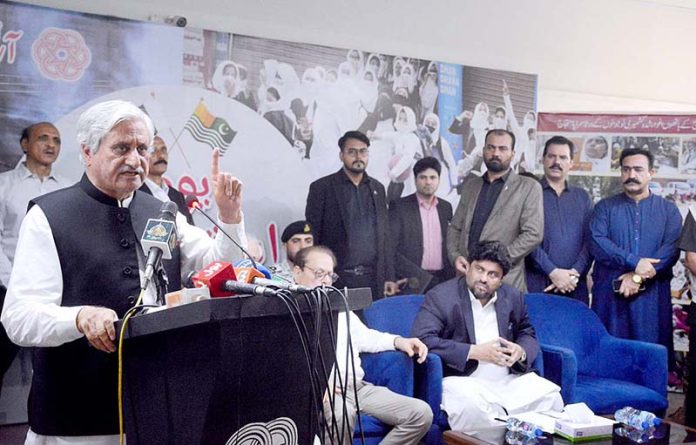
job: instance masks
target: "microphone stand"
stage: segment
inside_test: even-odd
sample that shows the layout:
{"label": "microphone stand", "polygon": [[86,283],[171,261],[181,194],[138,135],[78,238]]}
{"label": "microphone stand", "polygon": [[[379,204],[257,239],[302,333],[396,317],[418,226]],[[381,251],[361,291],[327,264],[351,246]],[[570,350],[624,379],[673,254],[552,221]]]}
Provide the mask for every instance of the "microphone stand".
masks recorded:
{"label": "microphone stand", "polygon": [[169,281],[164,267],[160,264],[156,270],[153,279],[156,291],[156,301],[161,305],[165,305],[165,294],[167,293]]}

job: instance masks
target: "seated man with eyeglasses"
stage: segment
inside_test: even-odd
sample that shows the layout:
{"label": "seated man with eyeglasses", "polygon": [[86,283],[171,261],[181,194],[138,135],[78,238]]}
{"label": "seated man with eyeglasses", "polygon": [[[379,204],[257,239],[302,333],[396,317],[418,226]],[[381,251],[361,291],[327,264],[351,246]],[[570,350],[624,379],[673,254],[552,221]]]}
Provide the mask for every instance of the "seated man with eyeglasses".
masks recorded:
{"label": "seated man with eyeglasses", "polygon": [[[364,325],[354,313],[349,312],[351,341],[354,353],[354,369],[345,369],[348,344],[346,314],[340,314],[338,322],[336,355],[341,378],[348,379],[345,394],[339,394],[338,384],[333,405],[333,411],[328,394],[324,399],[324,410],[327,423],[324,443],[351,444],[357,415],[356,395],[361,413],[368,414],[393,427],[380,443],[400,445],[417,444],[431,426],[433,414],[429,406],[423,401],[395,393],[384,387],[373,385],[363,380],[364,372],[360,365],[359,353],[373,353],[391,350],[400,350],[412,357],[417,355],[419,364],[426,360],[427,348],[418,338],[405,338],[371,329]],[[337,261],[331,250],[324,246],[311,246],[301,250],[296,254],[293,276],[295,283],[311,288],[332,285],[339,277],[333,272]]]}

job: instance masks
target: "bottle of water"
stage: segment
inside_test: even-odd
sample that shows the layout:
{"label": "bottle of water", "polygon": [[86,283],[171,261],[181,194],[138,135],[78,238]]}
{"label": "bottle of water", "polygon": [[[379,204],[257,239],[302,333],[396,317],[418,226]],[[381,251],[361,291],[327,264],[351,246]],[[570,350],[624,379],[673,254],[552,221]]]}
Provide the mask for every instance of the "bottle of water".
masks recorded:
{"label": "bottle of water", "polygon": [[529,437],[519,432],[508,431],[506,431],[505,440],[505,445],[534,445],[538,444],[537,437]]}
{"label": "bottle of water", "polygon": [[646,430],[638,429],[627,427],[620,427],[615,429],[615,433],[619,436],[627,438],[631,441],[635,443],[645,443],[653,439],[654,428],[650,428]]}
{"label": "bottle of water", "polygon": [[639,430],[646,430],[652,427],[660,426],[661,420],[654,415],[654,414],[647,411],[643,411],[630,407],[625,407],[616,411],[614,416],[616,421],[621,423],[631,428]]}
{"label": "bottle of water", "polygon": [[544,434],[541,429],[535,425],[531,423],[523,421],[513,417],[509,417],[507,420],[507,430],[529,438],[536,438],[540,437]]}

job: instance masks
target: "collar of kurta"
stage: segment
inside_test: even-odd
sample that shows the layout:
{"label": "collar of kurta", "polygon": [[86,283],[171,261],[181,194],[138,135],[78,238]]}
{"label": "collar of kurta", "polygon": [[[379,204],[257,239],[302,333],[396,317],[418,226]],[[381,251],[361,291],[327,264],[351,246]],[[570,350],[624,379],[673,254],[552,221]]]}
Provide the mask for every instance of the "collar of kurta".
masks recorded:
{"label": "collar of kurta", "polygon": [[[25,179],[29,177],[39,177],[32,173],[26,166],[26,159],[17,165],[15,169],[19,171],[21,175],[21,179]],[[48,176],[45,177],[42,181],[52,180],[56,181],[57,180],[52,171]]]}
{"label": "collar of kurta", "polygon": [[119,200],[108,195],[97,189],[87,176],[85,172],[79,183],[79,187],[89,196],[101,203],[115,207],[123,207],[127,208],[132,200],[135,192],[127,198],[123,200]]}

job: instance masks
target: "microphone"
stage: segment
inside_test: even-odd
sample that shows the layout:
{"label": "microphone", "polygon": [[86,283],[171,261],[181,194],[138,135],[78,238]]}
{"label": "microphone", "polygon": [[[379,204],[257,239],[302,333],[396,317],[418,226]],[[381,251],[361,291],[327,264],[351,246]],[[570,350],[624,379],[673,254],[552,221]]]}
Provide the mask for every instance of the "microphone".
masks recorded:
{"label": "microphone", "polygon": [[[261,273],[250,268],[239,268],[238,272],[243,275],[238,278],[237,271],[230,263],[219,261],[215,261],[204,268],[191,278],[196,287],[208,286],[212,298],[227,297],[240,294],[246,294],[268,296],[273,296],[277,295],[277,291],[265,287],[250,283],[254,276],[254,272],[261,276]],[[249,282],[244,282],[244,280],[249,280]]]}
{"label": "microphone", "polygon": [[175,219],[176,221],[177,206],[173,201],[168,201],[163,203],[157,219],[152,218],[148,220],[141,239],[142,250],[148,253],[145,268],[143,289],[147,288],[157,266],[162,259],[172,259],[172,252],[176,246],[177,239]]}
{"label": "microphone", "polygon": [[256,263],[252,260],[248,258],[244,258],[236,261],[234,265],[235,268],[253,268],[262,274],[265,278],[272,279],[272,274],[270,270],[261,264]]}
{"label": "microphone", "polygon": [[185,203],[187,207],[191,213],[197,208],[198,208],[202,207],[201,203],[195,195],[187,195],[185,198]]}
{"label": "microphone", "polygon": [[247,294],[265,296],[270,297],[278,295],[277,291],[266,287],[232,280],[224,281],[223,290],[230,292],[234,294]]}
{"label": "microphone", "polygon": [[223,291],[222,286],[226,280],[236,280],[236,276],[234,269],[230,263],[219,261],[214,261],[191,277],[194,287],[209,287],[211,298],[225,297],[233,295]]}
{"label": "microphone", "polygon": [[283,282],[273,279],[272,274],[269,269],[264,266],[257,263],[255,268],[251,266],[253,263],[250,259],[246,258],[236,261],[234,269],[239,281],[246,283],[252,283],[261,286],[287,290],[294,293],[311,292],[310,288],[283,281]]}
{"label": "microphone", "polygon": [[[235,264],[235,272],[242,269],[253,268],[256,272],[260,272],[263,276],[257,274],[253,275],[253,283],[263,286],[286,290],[296,293],[311,292],[310,288],[289,282],[284,279],[280,280],[274,278],[270,270],[261,264],[256,263],[256,267],[253,267],[253,261],[247,258],[236,261]],[[249,282],[248,280],[242,280],[240,277],[240,281]]]}
{"label": "microphone", "polygon": [[270,279],[264,278],[254,278],[253,283],[256,284],[268,287],[274,287],[280,289],[287,290],[294,293],[303,293],[313,291],[310,288],[289,282]]}
{"label": "microphone", "polygon": [[201,209],[201,205],[199,199],[194,195],[187,195],[185,199],[186,204],[190,211],[197,210],[207,219],[225,236],[243,252],[251,261],[254,268],[258,268],[252,257],[244,248],[227,233],[222,229],[218,223],[205,212]]}

